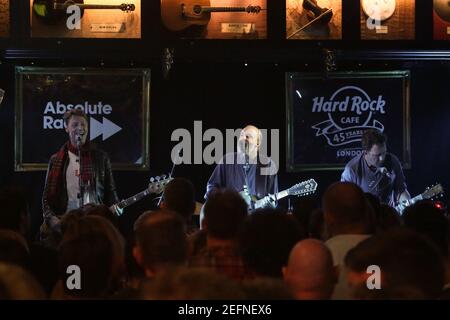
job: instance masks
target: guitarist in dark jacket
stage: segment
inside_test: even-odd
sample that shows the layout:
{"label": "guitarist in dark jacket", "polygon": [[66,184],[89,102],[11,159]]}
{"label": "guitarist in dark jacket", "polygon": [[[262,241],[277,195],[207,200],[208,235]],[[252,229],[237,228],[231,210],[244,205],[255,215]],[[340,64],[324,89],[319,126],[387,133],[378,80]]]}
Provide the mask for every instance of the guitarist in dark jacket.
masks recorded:
{"label": "guitarist in dark jacket", "polygon": [[[51,156],[48,167],[42,201],[43,216],[44,220],[43,229],[52,232],[60,232],[60,218],[66,212],[80,207],[80,180],[84,190],[83,205],[90,204],[105,204],[110,206],[119,201],[118,200],[109,157],[104,151],[95,148],[87,141],[88,131],[88,120],[86,115],[81,109],[71,109],[64,116],[64,120],[69,139],[58,152]],[[81,150],[81,174],[80,171],[80,160],[78,159],[79,149]],[[41,238],[45,236],[41,230]]]}

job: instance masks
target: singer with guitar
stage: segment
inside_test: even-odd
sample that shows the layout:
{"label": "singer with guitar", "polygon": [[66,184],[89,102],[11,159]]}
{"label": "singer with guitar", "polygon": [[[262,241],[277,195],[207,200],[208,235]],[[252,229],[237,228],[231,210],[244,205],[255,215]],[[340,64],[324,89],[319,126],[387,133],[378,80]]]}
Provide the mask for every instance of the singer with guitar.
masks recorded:
{"label": "singer with guitar", "polygon": [[[87,204],[105,204],[110,206],[118,202],[109,156],[105,152],[92,146],[87,140],[88,134],[88,118],[82,110],[72,109],[65,113],[64,120],[69,139],[61,148],[61,149],[50,158],[42,200],[44,223],[52,232],[58,232],[60,227],[60,217],[66,212],[83,206]],[[121,210],[113,206],[112,211]]]}
{"label": "singer with guitar", "polygon": [[[254,203],[253,199],[260,199],[265,197],[270,194],[272,195],[278,193],[277,167],[275,163],[269,158],[259,152],[262,138],[261,131],[256,127],[252,125],[247,125],[241,132],[238,141],[238,152],[226,154],[223,158],[221,162],[217,165],[208,182],[205,197],[206,201],[209,194],[217,188],[228,188],[240,192],[251,208],[253,207]],[[276,199],[270,198],[266,200],[266,205],[272,206],[276,206]]]}
{"label": "singer with guitar", "polygon": [[365,131],[362,137],[362,143],[363,153],[355,157],[348,162],[341,177],[341,181],[353,182],[362,188],[363,191],[373,194],[379,198],[381,202],[394,207],[400,204],[407,206],[411,197],[407,189],[405,178],[400,161],[395,155],[388,153],[386,144],[387,138],[383,133],[376,129],[370,129]]}

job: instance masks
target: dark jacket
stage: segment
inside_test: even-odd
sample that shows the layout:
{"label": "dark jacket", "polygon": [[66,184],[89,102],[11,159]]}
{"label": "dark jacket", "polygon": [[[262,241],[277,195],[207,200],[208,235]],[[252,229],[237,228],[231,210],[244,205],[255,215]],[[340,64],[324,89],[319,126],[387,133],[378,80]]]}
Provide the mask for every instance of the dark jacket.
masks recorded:
{"label": "dark jacket", "polygon": [[[94,168],[95,176],[95,192],[99,203],[102,203],[110,206],[118,202],[117,194],[112,172],[110,160],[108,156],[104,151],[95,148],[90,150]],[[56,153],[50,159],[46,177],[46,181],[43,194],[42,205],[44,220],[51,228],[58,219],[55,218],[63,215],[66,211],[68,199],[66,187],[66,172],[68,164],[68,156],[65,160],[63,174],[61,178],[63,179],[62,184],[63,187],[55,201],[51,201],[48,196],[48,176],[51,169],[56,158]]]}

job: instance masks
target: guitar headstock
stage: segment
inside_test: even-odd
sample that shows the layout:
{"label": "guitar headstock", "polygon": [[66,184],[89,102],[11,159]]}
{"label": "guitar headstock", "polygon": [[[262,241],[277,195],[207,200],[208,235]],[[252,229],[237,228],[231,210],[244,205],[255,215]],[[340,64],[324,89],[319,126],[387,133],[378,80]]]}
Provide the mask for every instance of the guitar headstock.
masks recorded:
{"label": "guitar headstock", "polygon": [[148,186],[148,190],[150,193],[159,194],[163,192],[165,187],[173,178],[172,177],[168,177],[165,175],[161,175],[163,176],[158,176],[150,178],[150,182]]}
{"label": "guitar headstock", "polygon": [[317,186],[318,186],[317,182],[313,179],[308,179],[310,180],[304,181],[295,185],[288,189],[288,191],[289,195],[304,196],[312,194],[317,190]]}
{"label": "guitar headstock", "polygon": [[129,12],[130,11],[135,11],[135,5],[133,4],[126,4],[124,3],[120,5],[120,9],[123,11]]}
{"label": "guitar headstock", "polygon": [[443,194],[444,192],[443,188],[441,184],[437,184],[433,186],[426,189],[425,192],[422,193],[422,198],[425,199],[430,199]]}
{"label": "guitar headstock", "polygon": [[246,8],[246,12],[249,13],[257,14],[258,13],[262,10],[260,6],[249,6]]}

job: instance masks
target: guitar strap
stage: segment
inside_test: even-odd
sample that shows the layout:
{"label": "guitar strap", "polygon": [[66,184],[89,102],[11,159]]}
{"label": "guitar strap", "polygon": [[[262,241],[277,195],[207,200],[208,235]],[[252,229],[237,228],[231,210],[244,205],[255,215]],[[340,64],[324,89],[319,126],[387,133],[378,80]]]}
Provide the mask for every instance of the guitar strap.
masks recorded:
{"label": "guitar strap", "polygon": [[[243,166],[243,168],[245,183],[244,189],[245,189],[245,185],[250,198],[250,209],[253,210],[254,210],[254,206],[253,195],[251,194],[249,181],[248,180],[248,176],[250,169],[250,165],[247,160],[246,162]],[[256,180],[257,175],[255,171],[255,192],[257,187]],[[258,170],[256,167],[256,171]]]}

